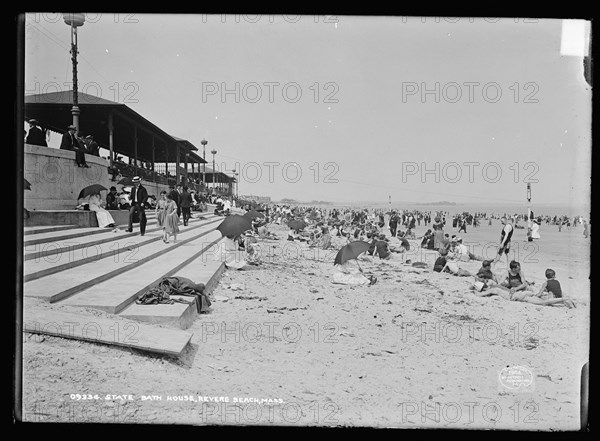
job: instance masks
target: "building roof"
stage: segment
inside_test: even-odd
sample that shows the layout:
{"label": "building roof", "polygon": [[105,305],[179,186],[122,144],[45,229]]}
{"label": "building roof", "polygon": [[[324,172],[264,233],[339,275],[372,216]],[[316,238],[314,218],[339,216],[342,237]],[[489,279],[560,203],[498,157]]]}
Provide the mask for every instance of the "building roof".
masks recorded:
{"label": "building roof", "polygon": [[[80,109],[79,123],[81,135],[93,134],[96,141],[103,147],[108,149],[109,143],[109,120],[112,115],[113,127],[113,144],[115,152],[131,157],[135,155],[134,140],[137,135],[137,158],[146,161],[152,161],[152,147],[154,143],[154,158],[156,162],[175,162],[177,146],[183,149],[183,155],[187,151],[196,162],[204,162],[203,158],[191,153],[198,150],[195,146],[187,140],[173,136],[126,105],[89,94],[78,92],[78,105]],[[73,119],[71,110],[72,106],[73,90],[40,94],[26,95],[24,99],[25,120],[36,119],[40,122],[40,126],[59,133],[66,133],[66,127],[72,123]]]}
{"label": "building roof", "polygon": [[[54,92],[39,94],[26,95],[24,100],[25,104],[55,104],[72,105],[73,101],[73,90],[65,90],[67,91]],[[126,107],[126,105],[124,104],[112,101],[96,96],[88,94],[82,92],[78,92],[78,105],[94,105],[117,106],[121,106]]]}
{"label": "building roof", "polygon": [[174,139],[181,144],[191,151],[198,151],[198,148],[194,146],[191,142],[185,139],[180,138],[175,136],[173,136]]}
{"label": "building roof", "polygon": [[[210,166],[203,165],[198,169],[194,170],[194,176],[201,177],[203,173],[205,173],[207,182],[211,182],[212,180],[213,170]],[[216,182],[222,182],[226,183],[233,182],[237,182],[236,178],[225,173],[218,171],[214,172]],[[188,174],[191,175],[191,173]]]}

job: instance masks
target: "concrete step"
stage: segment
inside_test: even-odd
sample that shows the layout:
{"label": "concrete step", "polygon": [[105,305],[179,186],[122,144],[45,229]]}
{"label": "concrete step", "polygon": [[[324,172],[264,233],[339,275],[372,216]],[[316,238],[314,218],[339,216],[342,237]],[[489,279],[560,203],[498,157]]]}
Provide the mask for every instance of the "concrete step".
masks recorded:
{"label": "concrete step", "polygon": [[173,275],[187,278],[197,283],[205,283],[205,293],[210,295],[218,283],[220,278],[225,270],[225,264],[220,260],[215,260],[213,254],[209,252],[203,254],[178,271]]}
{"label": "concrete step", "polygon": [[[85,246],[78,247],[72,246],[68,251],[24,261],[23,282],[29,282],[53,274],[103,259],[112,257],[116,261],[128,262],[135,251],[141,247],[161,240],[162,235],[151,234],[156,231],[160,232],[160,229],[150,229],[145,236],[129,233],[125,235],[119,234],[113,234],[110,241],[91,241]],[[181,231],[190,231],[207,225],[217,226],[220,219],[200,220],[196,219],[189,223],[187,227],[181,226]]]}
{"label": "concrete step", "polygon": [[39,226],[72,225],[76,225],[80,227],[90,227],[97,226],[97,219],[95,213],[92,211],[76,210],[29,210],[29,217],[24,220],[24,227]]}
{"label": "concrete step", "polygon": [[[169,252],[158,253],[150,260],[136,265],[133,273],[117,275],[108,279],[101,281],[62,301],[61,305],[79,306],[97,308],[113,314],[119,313],[137,299],[139,295],[157,284],[163,277],[176,274],[179,270],[222,239],[218,231],[213,230],[197,236],[186,242],[181,241],[178,248],[171,247]],[[150,308],[150,304],[145,306]]]}
{"label": "concrete step", "polygon": [[[112,231],[112,228],[101,228],[97,226],[82,227],[75,225],[71,228],[67,228],[63,225],[57,225],[53,226],[46,226],[47,231],[39,230],[35,236],[28,240],[24,240],[24,246],[28,246],[52,242],[59,240],[65,240],[89,235],[102,234]],[[147,215],[147,226],[151,223],[156,223],[156,216],[152,215]],[[123,231],[126,227],[121,226],[119,229]],[[42,226],[36,227],[29,227],[38,229],[42,228]]]}
{"label": "concrete step", "polygon": [[57,240],[65,240],[78,238],[93,235],[103,234],[112,231],[112,229],[95,227],[82,227],[77,229],[77,231],[73,230],[66,230],[55,232],[57,231],[39,233],[33,238],[28,240],[24,240],[23,244],[26,248],[35,245],[54,242]]}
{"label": "concrete step", "polygon": [[[177,259],[177,256],[173,257],[172,251],[179,248],[196,239],[214,231],[215,226],[219,223],[210,224],[197,229],[183,230],[178,236],[178,242],[166,244],[161,241],[156,241],[139,248],[131,248],[131,252],[120,254],[118,259],[104,259],[66,270],[24,283],[23,290],[25,296],[37,297],[51,302],[55,302],[87,289],[95,284],[103,282],[133,269],[157,257],[166,257]],[[161,230],[146,235],[154,235],[160,238]],[[137,274],[127,275],[134,280],[139,280]]]}
{"label": "concrete step", "polygon": [[[144,322],[166,324],[186,329],[193,323],[197,314],[197,301],[195,297],[181,296],[172,296],[172,298],[181,299],[191,304],[175,303],[171,305],[140,305],[133,303],[118,314],[120,316]],[[164,275],[153,283],[139,292],[138,296],[150,288],[157,285],[163,277],[179,276],[187,278],[196,283],[205,283],[204,293],[209,295],[216,286],[225,268],[224,262],[214,260],[214,255],[207,249],[193,255],[183,267],[179,265],[180,269],[175,269]],[[220,240],[211,245],[216,245]]]}
{"label": "concrete step", "polygon": [[[59,233],[55,233],[55,239],[42,244],[39,243],[30,245],[25,244],[24,253],[24,261],[33,260],[39,261],[43,258],[50,256],[59,256],[53,259],[45,259],[51,261],[60,259],[62,255],[70,255],[73,251],[88,248],[94,248],[95,246],[115,241],[118,234],[119,239],[140,236],[139,228],[135,228],[133,232],[129,233],[122,229],[115,233],[110,230],[104,230],[98,231],[98,235],[86,236],[80,237],[69,232],[67,239]],[[146,229],[146,234],[162,230],[155,220],[149,220]],[[204,220],[213,219],[217,220],[222,220],[221,216],[207,215]],[[202,220],[197,217],[190,220],[190,225]],[[187,228],[180,225],[182,229]]]}
{"label": "concrete step", "polygon": [[59,231],[68,230],[76,228],[80,228],[76,225],[61,225],[57,226],[42,226],[24,227],[24,236],[35,234],[45,233]]}
{"label": "concrete step", "polygon": [[[68,225],[76,225],[79,227],[98,227],[97,217],[94,211],[80,210],[29,210],[29,218],[24,219],[24,227],[45,226]],[[115,221],[116,224],[123,226],[128,224],[129,210],[108,210]],[[154,214],[154,209],[146,209],[146,215]]]}
{"label": "concrete step", "polygon": [[[188,329],[193,323],[197,314],[196,300],[194,298],[190,304],[180,303],[168,304],[140,305],[133,303],[124,310],[118,316],[129,319],[147,323],[173,326],[182,329]],[[181,297],[186,301],[190,301],[190,298]]]}

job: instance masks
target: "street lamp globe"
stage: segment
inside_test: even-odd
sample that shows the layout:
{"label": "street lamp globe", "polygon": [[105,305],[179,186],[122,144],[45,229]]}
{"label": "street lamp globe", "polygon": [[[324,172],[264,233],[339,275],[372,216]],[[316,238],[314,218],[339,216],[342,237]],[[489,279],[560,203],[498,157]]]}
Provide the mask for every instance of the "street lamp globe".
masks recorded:
{"label": "street lamp globe", "polygon": [[71,28],[71,50],[70,50],[73,69],[73,88],[72,92],[73,96],[73,103],[71,111],[73,119],[73,124],[79,132],[79,118],[80,112],[78,104],[78,93],[77,70],[77,56],[78,52],[77,45],[77,28],[84,25],[85,19],[85,15],[82,13],[64,13],[63,16],[64,22]]}
{"label": "street lamp globe", "polygon": [[214,192],[216,184],[216,182],[215,177],[216,179],[215,172],[216,174],[215,165],[215,156],[217,152],[214,148],[211,152],[213,156],[213,169],[212,173],[213,179],[213,192]]}
{"label": "street lamp globe", "polygon": [[[203,158],[205,161],[206,157],[206,146],[208,143],[208,141],[203,138],[201,142],[201,143],[203,147]],[[205,173],[206,171],[206,160],[203,164],[203,169],[202,180],[203,186],[206,185]]]}
{"label": "street lamp globe", "polygon": [[74,27],[78,27],[83,26],[83,25],[85,21],[85,15],[82,13],[63,13],[63,18],[65,23],[70,26]]}

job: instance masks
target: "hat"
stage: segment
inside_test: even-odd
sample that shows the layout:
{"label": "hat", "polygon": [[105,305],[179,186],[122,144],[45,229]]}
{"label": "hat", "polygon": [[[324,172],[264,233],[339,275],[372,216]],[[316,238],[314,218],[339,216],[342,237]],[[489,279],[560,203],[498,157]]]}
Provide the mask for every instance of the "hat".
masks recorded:
{"label": "hat", "polygon": [[67,129],[70,130],[70,129],[77,130],[77,129],[74,125],[71,125],[67,126]]}
{"label": "hat", "polygon": [[30,119],[29,122],[29,124],[38,124],[38,120],[34,119]]}
{"label": "hat", "polygon": [[141,178],[139,176],[135,176],[132,180],[133,183],[139,183],[141,182]]}

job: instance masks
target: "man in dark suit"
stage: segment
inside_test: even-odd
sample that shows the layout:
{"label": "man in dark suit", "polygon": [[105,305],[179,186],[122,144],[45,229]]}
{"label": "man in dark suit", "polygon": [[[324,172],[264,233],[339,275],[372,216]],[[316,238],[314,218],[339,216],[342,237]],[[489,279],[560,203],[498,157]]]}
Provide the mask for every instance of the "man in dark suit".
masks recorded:
{"label": "man in dark suit", "polygon": [[131,201],[131,206],[129,212],[129,217],[128,232],[133,232],[133,219],[134,213],[138,213],[140,224],[140,230],[141,236],[145,236],[146,225],[147,221],[145,213],[145,208],[147,203],[148,195],[147,190],[141,184],[141,178],[137,176],[132,179],[132,181],[134,186],[131,191],[130,197]]}
{"label": "man in dark suit", "polygon": [[191,212],[192,198],[191,194],[187,191],[189,187],[183,186],[181,195],[180,200],[181,211],[183,214],[183,222],[184,226],[188,226],[188,221],[191,216]]}
{"label": "man in dark suit", "polygon": [[38,121],[34,119],[29,120],[30,129],[26,139],[24,143],[35,145],[47,147],[45,132],[38,126]]}
{"label": "man in dark suit", "polygon": [[78,167],[84,167],[89,168],[90,166],[86,163],[85,158],[84,147],[80,145],[80,143],[76,135],[77,130],[75,126],[71,125],[67,127],[68,131],[63,134],[61,142],[60,149],[75,151],[75,157]]}
{"label": "man in dark suit", "polygon": [[179,217],[181,212],[180,207],[180,192],[176,189],[174,187],[170,187],[170,191],[169,193],[171,197],[172,200],[176,202],[177,208],[177,213]]}

